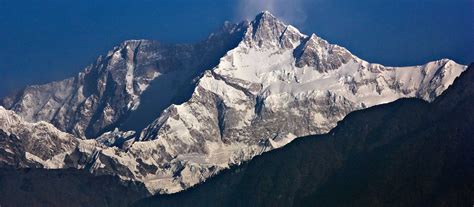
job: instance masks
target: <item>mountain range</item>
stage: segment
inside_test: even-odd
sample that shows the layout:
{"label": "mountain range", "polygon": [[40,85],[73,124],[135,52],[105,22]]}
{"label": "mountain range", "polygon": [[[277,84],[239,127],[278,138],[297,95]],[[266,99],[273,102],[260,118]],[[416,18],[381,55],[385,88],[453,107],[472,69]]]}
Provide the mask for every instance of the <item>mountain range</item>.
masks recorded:
{"label": "mountain range", "polygon": [[[146,40],[132,40],[126,41],[98,59],[75,77],[43,85],[30,86],[15,95],[3,98],[0,102],[0,166],[22,168],[66,169],[73,168],[86,171],[96,175],[108,175],[117,176],[123,181],[136,181],[142,183],[151,194],[165,194],[178,192],[202,182],[228,168],[240,165],[266,152],[281,148],[299,137],[330,133],[349,113],[404,98],[417,98],[429,102],[435,101],[468,67],[447,59],[430,62],[420,66],[404,67],[389,67],[364,61],[342,47],[328,42],[315,35],[305,35],[293,26],[285,24],[268,12],[262,12],[252,21],[245,21],[238,24],[226,23],[221,30],[210,35],[208,39],[196,44],[167,44]],[[349,143],[341,143],[341,147],[348,147]]]}

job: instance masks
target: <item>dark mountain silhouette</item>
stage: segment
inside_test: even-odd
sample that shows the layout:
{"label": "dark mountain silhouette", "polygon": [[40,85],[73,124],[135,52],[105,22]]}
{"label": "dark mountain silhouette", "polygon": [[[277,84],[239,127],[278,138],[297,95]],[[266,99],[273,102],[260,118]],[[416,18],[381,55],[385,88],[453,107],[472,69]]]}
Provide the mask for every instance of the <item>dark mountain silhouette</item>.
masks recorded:
{"label": "dark mountain silhouette", "polygon": [[140,184],[132,182],[122,182],[118,177],[106,176],[94,176],[87,172],[82,170],[72,169],[52,170],[38,169],[22,169],[0,168],[0,206],[5,207],[22,207],[26,206],[31,207],[61,207],[65,206],[72,207],[99,206],[109,206],[113,207],[128,206],[133,202],[149,195],[147,190]]}

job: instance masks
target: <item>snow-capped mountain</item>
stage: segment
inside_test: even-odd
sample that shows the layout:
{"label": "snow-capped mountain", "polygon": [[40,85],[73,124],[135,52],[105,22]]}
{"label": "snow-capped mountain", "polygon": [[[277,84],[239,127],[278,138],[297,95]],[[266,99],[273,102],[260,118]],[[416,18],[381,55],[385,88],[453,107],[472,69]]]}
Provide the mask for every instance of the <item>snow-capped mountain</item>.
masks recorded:
{"label": "snow-capped mountain", "polygon": [[[211,36],[207,41],[194,45],[182,45],[166,46],[150,41],[127,41],[81,73],[78,77],[55,83],[27,88],[19,96],[3,99],[3,105],[10,110],[0,115],[16,113],[27,122],[47,121],[62,130],[80,137],[99,138],[90,140],[67,138],[71,143],[57,152],[57,144],[45,145],[50,147],[51,156],[47,157],[32,153],[26,161],[37,161],[36,157],[41,157],[40,167],[61,168],[68,166],[86,169],[96,174],[110,174],[143,182],[152,193],[172,193],[182,190],[201,182],[230,166],[244,162],[266,151],[282,147],[298,137],[326,133],[350,112],[407,97],[417,97],[430,102],[443,92],[467,67],[446,59],[411,67],[389,67],[369,63],[357,57],[341,46],[331,44],[315,35],[304,35],[293,26],[284,24],[268,12],[263,12],[252,21],[234,25],[226,24],[223,31]],[[153,118],[141,133],[127,132],[127,125],[143,117]],[[22,139],[37,139],[11,132],[12,125],[5,125],[1,129]],[[165,95],[167,106],[162,108],[162,101],[150,97]],[[182,103],[174,104],[171,100],[179,96],[186,97]],[[51,138],[63,140],[70,134]],[[160,113],[147,113],[158,108]],[[180,95],[189,89],[190,95]],[[195,85],[189,83],[194,79],[198,80]],[[120,128],[109,132],[114,127]]]}
{"label": "snow-capped mountain", "polygon": [[[89,66],[76,77],[48,84],[28,87],[15,96],[4,98],[0,103],[7,108],[13,110],[27,121],[32,122],[44,121],[52,123],[61,130],[82,137],[94,138],[124,122],[136,111],[142,114],[140,106],[141,97],[155,79],[160,79],[158,93],[162,94],[160,100],[164,104],[168,104],[182,92],[183,88],[192,86],[191,81],[203,71],[212,68],[217,59],[236,46],[243,31],[242,25],[234,25],[227,22],[221,30],[213,34],[205,41],[195,44],[182,44],[170,45],[148,40],[134,40],[126,41],[112,50],[107,55],[99,57],[95,63]],[[150,114],[150,110],[145,113]],[[150,121],[157,117],[152,117]]]}

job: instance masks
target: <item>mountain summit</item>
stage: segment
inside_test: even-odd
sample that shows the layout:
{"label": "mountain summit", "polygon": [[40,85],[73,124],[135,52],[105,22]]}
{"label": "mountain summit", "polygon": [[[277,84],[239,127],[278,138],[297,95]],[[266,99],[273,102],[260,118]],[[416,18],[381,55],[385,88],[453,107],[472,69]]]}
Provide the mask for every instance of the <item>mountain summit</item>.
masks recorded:
{"label": "mountain summit", "polygon": [[[54,168],[76,167],[97,174],[119,175],[122,179],[143,182],[151,193],[171,193],[183,190],[203,181],[225,169],[249,160],[267,151],[282,147],[298,137],[327,133],[350,112],[412,96],[431,102],[451,85],[467,67],[446,59],[411,67],[389,67],[364,61],[340,46],[331,44],[315,35],[304,35],[293,26],[284,24],[268,12],[263,12],[252,21],[224,27],[223,31],[213,34],[204,42],[191,45],[165,45],[152,41],[127,41],[89,67],[77,77],[45,85],[29,87],[17,96],[4,99],[3,104],[8,111],[2,114],[16,113],[27,122],[47,121],[63,131],[79,136],[60,152],[54,153],[55,146],[44,143],[38,144],[53,152],[39,159],[35,151],[21,147],[28,155],[26,165]],[[125,125],[149,119],[139,132],[126,132]],[[34,139],[26,134],[18,137],[24,144]],[[6,126],[1,129],[10,134],[17,133]],[[92,140],[82,140],[86,137]]]}

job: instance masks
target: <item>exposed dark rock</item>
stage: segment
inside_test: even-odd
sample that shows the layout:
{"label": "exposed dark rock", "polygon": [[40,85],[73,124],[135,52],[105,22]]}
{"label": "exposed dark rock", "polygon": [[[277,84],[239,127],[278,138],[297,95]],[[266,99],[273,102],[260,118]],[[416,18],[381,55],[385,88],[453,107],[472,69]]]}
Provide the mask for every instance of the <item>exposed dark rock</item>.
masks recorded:
{"label": "exposed dark rock", "polygon": [[116,177],[108,176],[94,176],[84,171],[72,169],[56,170],[34,169],[22,169],[0,168],[0,205],[7,207],[22,207],[26,206],[33,207],[46,207],[61,207],[65,206],[72,207],[103,207],[107,206],[114,207],[128,206],[133,202],[149,195],[147,191],[140,183],[125,182]]}

